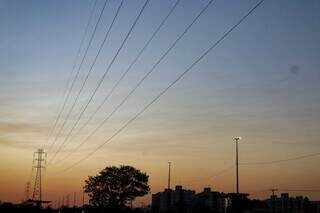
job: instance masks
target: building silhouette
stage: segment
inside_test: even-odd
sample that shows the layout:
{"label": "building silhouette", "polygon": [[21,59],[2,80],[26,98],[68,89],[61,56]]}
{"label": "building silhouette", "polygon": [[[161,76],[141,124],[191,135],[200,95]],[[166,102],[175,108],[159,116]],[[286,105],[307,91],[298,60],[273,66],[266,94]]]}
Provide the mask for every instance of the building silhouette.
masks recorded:
{"label": "building silhouette", "polygon": [[187,190],[182,188],[179,184],[174,190],[166,189],[162,192],[157,193],[152,195],[152,212],[157,213],[168,213],[166,212],[175,213],[181,213],[204,212],[202,213],[209,212],[225,212],[225,195],[226,194],[214,191],[211,191],[211,188],[204,188],[203,192],[197,193],[193,190]]}
{"label": "building silhouette", "polygon": [[192,212],[192,209],[195,198],[195,192],[196,191],[183,189],[182,186],[178,185],[174,190],[169,189],[165,189],[165,191],[156,193],[152,195],[152,211],[155,212],[160,213],[173,212],[171,213],[180,212],[178,213],[183,212],[189,213],[187,212]]}
{"label": "building silhouette", "polygon": [[267,205],[268,203],[269,208],[273,210],[275,212],[285,212],[283,213],[290,212],[294,212],[292,213],[299,212],[320,212],[320,206],[319,202],[315,202],[309,201],[308,197],[298,196],[294,197],[290,197],[288,193],[282,193],[279,198],[277,195],[272,195],[269,197],[271,198],[266,200]]}
{"label": "building silhouette", "polygon": [[211,188],[204,188],[203,192],[196,194],[195,206],[194,207],[194,212],[225,212],[226,206],[226,196],[223,192],[211,191]]}

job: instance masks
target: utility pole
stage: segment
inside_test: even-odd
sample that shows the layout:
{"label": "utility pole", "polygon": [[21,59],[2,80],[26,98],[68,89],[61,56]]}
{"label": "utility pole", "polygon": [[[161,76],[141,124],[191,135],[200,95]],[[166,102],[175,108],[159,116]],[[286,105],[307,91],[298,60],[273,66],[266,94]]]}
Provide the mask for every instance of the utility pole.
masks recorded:
{"label": "utility pole", "polygon": [[272,192],[272,198],[271,196],[272,200],[272,212],[275,213],[276,207],[276,198],[275,200],[276,196],[275,198],[275,192],[279,190],[275,188],[270,189],[268,190]]}
{"label": "utility pole", "polygon": [[275,188],[271,189],[268,190],[272,192],[272,196],[276,195],[275,194],[275,191],[278,191],[278,189]]}
{"label": "utility pole", "polygon": [[239,193],[239,172],[238,165],[239,167],[238,152],[238,144],[240,139],[241,141],[241,137],[236,137],[232,139],[235,141],[236,145],[236,191],[238,195]]}
{"label": "utility pole", "polygon": [[171,211],[171,162],[168,162],[168,182],[167,197],[167,212],[170,213]]}
{"label": "utility pole", "polygon": [[42,198],[42,169],[45,169],[43,163],[45,163],[46,154],[43,149],[38,149],[34,154],[33,164],[35,165],[32,167],[36,169],[36,173],[34,186],[33,195],[32,199],[37,203],[37,205],[41,206]]}
{"label": "utility pole", "polygon": [[168,162],[168,188],[170,191],[171,174],[171,162]]}

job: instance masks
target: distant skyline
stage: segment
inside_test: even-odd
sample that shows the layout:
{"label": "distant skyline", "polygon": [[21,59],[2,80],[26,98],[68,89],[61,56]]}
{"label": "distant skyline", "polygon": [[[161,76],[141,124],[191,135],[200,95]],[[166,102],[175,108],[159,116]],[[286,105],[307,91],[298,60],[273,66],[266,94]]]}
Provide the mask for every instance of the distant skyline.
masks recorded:
{"label": "distant skyline", "polygon": [[[243,136],[240,145],[240,162],[256,162],[278,160],[319,152],[320,102],[320,60],[320,2],[316,0],[303,1],[299,0],[267,0],[224,41],[130,126],[86,161],[66,172],[60,172],[97,147],[147,104],[225,32],[259,1],[254,0],[236,1],[216,0],[141,86],[101,129],[76,153],[63,163],[48,165],[45,173],[44,198],[54,200],[59,196],[80,192],[84,179],[111,165],[131,165],[149,173],[152,192],[160,191],[167,186],[167,161],[172,162],[172,186],[179,184],[198,191],[208,185],[217,190],[231,192],[235,190],[235,173],[231,166],[235,164],[233,136]],[[0,0],[0,186],[0,200],[17,202],[23,198],[25,184],[30,178],[33,152],[42,147],[46,141],[63,100],[72,67],[94,0],[70,0],[66,1],[32,0],[26,1]],[[64,147],[62,152],[57,155],[57,160],[61,159],[90,133],[122,100],[182,32],[208,1],[181,0],[165,24],[99,113],[84,131]],[[265,190],[256,197],[267,197],[271,193],[266,190],[271,187],[291,189],[320,189],[318,165],[319,156],[269,165],[241,165],[240,170],[240,191],[251,193]],[[80,123],[80,127],[101,102],[147,41],[174,4],[175,0],[151,0],[142,15]],[[114,26],[80,98],[62,135],[66,135],[101,77],[143,4],[142,0],[125,1]],[[60,126],[76,95],[120,2],[115,0],[109,0],[81,72],[59,125]],[[97,0],[97,4],[89,30],[90,35],[105,0]],[[302,193],[314,199],[320,199],[319,193]],[[89,34],[85,39],[82,55],[89,40]],[[54,149],[64,140],[60,137]]]}

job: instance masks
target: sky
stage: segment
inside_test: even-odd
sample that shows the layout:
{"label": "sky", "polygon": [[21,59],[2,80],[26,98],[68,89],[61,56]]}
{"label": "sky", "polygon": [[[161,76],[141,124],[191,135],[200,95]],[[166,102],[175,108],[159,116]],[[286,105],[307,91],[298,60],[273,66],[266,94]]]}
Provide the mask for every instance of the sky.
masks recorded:
{"label": "sky", "polygon": [[[81,67],[80,63],[105,0],[98,0],[94,8],[94,0],[32,0],[26,1],[10,0],[0,0],[0,200],[18,202],[24,198],[25,183],[33,179],[31,174],[33,154],[38,148],[47,148],[57,139],[47,156],[47,163],[44,175],[44,198],[53,201],[75,192],[80,193],[86,178],[90,175],[94,175],[107,166],[131,165],[149,174],[152,193],[163,190],[167,184],[168,161],[172,162],[172,185],[182,185],[186,188],[201,191],[203,187],[209,186],[216,190],[230,192],[235,191],[235,149],[233,137],[242,136],[239,146],[240,163],[266,162],[292,158],[319,152],[320,102],[320,60],[320,2],[316,0],[267,0],[259,7],[237,28],[164,95],[124,130],[86,160],[66,171],[65,170],[102,144],[182,73],[211,45],[217,40],[258,2],[253,0],[232,1],[215,0],[152,73],[105,124],[76,152],[69,154],[80,143],[102,122],[127,95],[199,13],[209,1],[181,0],[166,22],[101,109],[85,128],[76,133],[102,101],[142,48],[175,3],[174,0],[150,0],[94,97],[72,135],[54,160],[50,160],[69,132],[113,58],[144,3],[140,0],[125,1],[78,100],[68,119],[67,114],[72,105],[119,5],[120,0],[109,0],[103,13],[90,47]],[[240,165],[240,190],[261,198],[269,197],[268,188],[293,189],[320,189],[318,164],[319,156],[272,164]],[[78,69],[80,73],[55,129],[49,137],[55,121]],[[312,199],[320,199],[320,193],[303,192]],[[92,10],[92,18],[85,37],[85,29]],[[78,61],[76,57],[83,36],[83,43]],[[150,194],[138,202],[150,202]],[[60,127],[63,131],[58,135]]]}

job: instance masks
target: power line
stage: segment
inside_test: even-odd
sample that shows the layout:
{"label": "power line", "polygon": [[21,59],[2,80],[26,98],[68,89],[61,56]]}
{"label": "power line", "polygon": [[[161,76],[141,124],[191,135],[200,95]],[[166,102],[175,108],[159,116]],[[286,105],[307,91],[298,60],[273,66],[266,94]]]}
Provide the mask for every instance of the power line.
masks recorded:
{"label": "power line", "polygon": [[163,95],[174,85],[197,64],[209,53],[223,41],[227,36],[245,20],[252,12],[264,2],[264,0],[261,0],[240,19],[239,21],[223,34],[223,36],[214,43],[201,55],[182,73],[172,82],[160,93],[148,104],[132,118],[128,121],[110,137],[91,152],[87,155],[69,167],[62,171],[66,171],[72,168],[77,165],[91,156],[100,149],[107,143],[110,141],[121,132],[131,123],[135,120],[142,114],[154,103]]}
{"label": "power line", "polygon": [[258,190],[253,192],[249,192],[249,195],[250,197],[255,196],[262,193],[267,193],[268,191],[269,190],[261,189],[263,190]]}
{"label": "power line", "polygon": [[267,191],[272,191],[272,195],[276,195],[275,194],[276,191],[281,192],[312,192],[316,193],[320,192],[320,190],[316,189],[315,190],[309,189],[271,189],[267,190],[264,189],[256,191],[248,194],[250,194],[250,196],[254,196],[258,194],[265,193],[269,192]]}
{"label": "power line", "polygon": [[279,189],[279,191],[283,191],[294,192],[320,192],[320,190],[316,190],[304,189]]}
{"label": "power line", "polygon": [[250,162],[240,163],[240,165],[264,165],[280,163],[291,161],[294,161],[307,158],[314,157],[320,155],[319,151],[318,153],[314,153],[306,155],[296,157],[285,159],[269,161],[254,162]]}
{"label": "power line", "polygon": [[[105,72],[98,83],[98,84],[91,96],[84,109],[82,113],[84,113],[84,112],[93,99],[93,98],[100,87],[110,69],[123,47],[130,35],[134,28],[141,16],[143,12],[148,4],[150,0],[146,0],[138,15],[126,35],[125,38],[118,49],[116,53],[112,59]],[[57,153],[55,155],[61,150],[62,146],[59,148]],[[51,160],[52,162],[52,159]]]}
{"label": "power line", "polygon": [[[157,34],[168,19],[169,17],[175,9],[180,1],[181,0],[177,0],[176,2],[170,10],[169,12],[154,32],[150,38],[146,43],[132,62],[125,71],[120,78],[112,88],[109,92],[105,98],[92,114],[91,114],[87,120],[78,130],[73,136],[72,138],[76,137],[89,123],[94,117],[96,114],[107,101],[112,94],[118,86],[120,83],[131,69],[151,42]],[[78,150],[72,150],[67,156],[66,154],[66,158],[64,158],[61,160],[59,162],[64,160],[69,157],[69,154]]]}
{"label": "power line", "polygon": [[231,171],[235,166],[236,165],[232,165],[228,167],[216,172],[212,175],[209,176],[205,178],[200,179],[188,180],[182,182],[189,182],[187,183],[194,182],[198,182],[206,180],[215,178],[221,175],[226,173],[227,172]]}
{"label": "power line", "polygon": [[[90,38],[89,42],[87,46],[84,54],[82,58],[79,66],[75,76],[73,80],[70,88],[67,95],[66,102],[67,102],[70,96],[72,90],[78,77],[83,64],[85,58],[91,45],[96,32],[99,24],[101,20],[102,16],[103,13],[106,7],[108,0],[105,0],[102,10],[100,12],[99,17],[96,23],[93,31]],[[68,113],[65,119],[56,136],[53,142],[50,146],[48,150],[49,153],[56,142],[60,135],[66,123],[69,118],[71,113],[74,106],[73,104],[72,106],[68,112]]]}
{"label": "power line", "polygon": [[206,5],[200,12],[186,28],[178,37],[167,50],[152,67],[138,83],[129,93],[120,103],[97,127],[72,151],[75,152],[86,142],[108,121],[129,98],[140,86],[148,77],[169,53],[183,37],[193,25],[207,9],[211,4],[214,0],[210,0]]}
{"label": "power line", "polygon": [[119,109],[129,98],[140,86],[148,77],[162,61],[170,52],[183,37],[189,30],[193,25],[208,8],[214,0],[210,0],[205,6],[186,28],[171,45],[158,60],[152,67],[143,77],[122,101],[115,108],[95,129],[72,151],[76,151],[85,143],[103,126]]}
{"label": "power line", "polygon": [[[52,128],[51,129],[45,145],[46,146],[54,132],[54,131],[56,128],[58,122],[66,105],[67,101],[69,97],[68,97],[70,93],[68,90],[68,85],[70,84],[72,76],[76,66],[84,41],[87,35],[90,24],[92,20],[93,15],[96,8],[97,0],[95,0],[94,3],[93,7],[91,11],[86,25],[84,33],[81,40],[80,45],[77,51],[76,56],[74,60],[72,68],[67,81],[67,89],[64,95],[65,98],[62,104],[62,108],[59,111],[55,121]],[[67,91],[68,92],[68,96],[67,93]]]}
{"label": "power line", "polygon": [[[122,0],[120,4],[119,5],[111,24],[110,25],[100,46],[96,55],[84,80],[79,91],[78,92],[73,104],[71,110],[72,111],[78,100],[87,82],[95,64],[101,52],[112,28],[116,19],[123,4],[123,0]],[[51,162],[61,150],[62,146],[65,144],[68,139],[79,122],[82,116],[87,108],[89,104],[86,104],[86,105],[79,115],[76,121],[77,122],[75,122],[62,143],[61,143],[59,147],[53,156],[50,161]]]}

